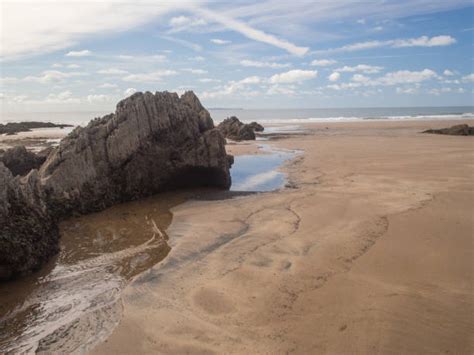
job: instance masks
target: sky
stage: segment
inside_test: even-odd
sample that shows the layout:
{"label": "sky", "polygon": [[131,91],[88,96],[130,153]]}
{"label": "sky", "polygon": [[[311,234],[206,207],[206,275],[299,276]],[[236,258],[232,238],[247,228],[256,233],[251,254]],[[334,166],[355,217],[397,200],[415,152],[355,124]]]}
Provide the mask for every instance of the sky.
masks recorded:
{"label": "sky", "polygon": [[137,91],[168,91],[182,93],[192,89],[206,107],[259,108],[387,107],[410,106],[450,106],[473,105],[474,4],[469,0],[430,1],[426,0],[372,1],[335,0],[305,1],[274,0],[254,1],[123,1],[0,1],[1,32],[0,51],[0,98],[1,112],[93,111],[113,111],[117,102]]}

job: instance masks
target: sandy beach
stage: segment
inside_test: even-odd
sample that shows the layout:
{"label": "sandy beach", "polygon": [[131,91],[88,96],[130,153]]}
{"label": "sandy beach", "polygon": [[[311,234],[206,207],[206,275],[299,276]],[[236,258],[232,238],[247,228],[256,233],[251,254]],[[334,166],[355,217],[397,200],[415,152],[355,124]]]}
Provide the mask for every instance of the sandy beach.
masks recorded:
{"label": "sandy beach", "polygon": [[[285,138],[271,143],[273,147],[304,151],[284,166],[293,188],[223,200],[187,202],[173,209],[173,220],[167,231],[171,251],[164,260],[139,276],[126,288],[123,297],[123,317],[111,336],[91,352],[96,354],[171,353],[334,354],[409,354],[434,353],[471,354],[474,349],[474,283],[473,262],[474,141],[471,137],[443,136],[418,133],[424,129],[452,126],[457,121],[391,122],[374,121],[347,123],[317,123],[304,125],[310,134]],[[254,148],[244,145],[227,145],[231,154],[255,152]]]}

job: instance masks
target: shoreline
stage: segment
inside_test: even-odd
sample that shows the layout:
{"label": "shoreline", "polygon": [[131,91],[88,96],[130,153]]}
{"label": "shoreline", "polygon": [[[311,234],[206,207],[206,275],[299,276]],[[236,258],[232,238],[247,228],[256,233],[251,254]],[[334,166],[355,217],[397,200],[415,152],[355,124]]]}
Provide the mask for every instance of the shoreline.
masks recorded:
{"label": "shoreline", "polygon": [[[126,353],[131,351],[176,353],[185,352],[218,352],[235,353],[250,351],[256,353],[303,352],[393,351],[402,345],[400,333],[405,322],[411,326],[410,339],[404,345],[405,351],[438,350],[441,345],[452,351],[468,350],[473,343],[468,334],[474,327],[466,315],[472,308],[473,275],[469,268],[472,221],[455,213],[460,203],[472,211],[472,203],[458,194],[472,196],[472,167],[463,159],[472,153],[473,143],[470,137],[444,137],[416,134],[424,128],[446,127],[454,121],[386,122],[350,123],[325,123],[304,125],[311,130],[311,135],[275,141],[270,144],[279,148],[304,150],[304,156],[288,163],[285,168],[296,189],[287,189],[223,201],[191,201],[174,209],[174,218],[168,232],[172,248],[167,258],[140,276],[123,293],[124,315],[120,324],[106,341],[92,351],[97,354]],[[385,298],[383,282],[388,282],[382,267],[395,248],[383,248],[384,244],[393,243],[387,235],[405,242],[397,255],[406,258],[408,264],[434,248],[423,250],[423,239],[408,242],[392,229],[401,215],[411,222],[408,232],[417,236],[425,227],[412,218],[419,213],[433,225],[444,228],[446,223],[430,215],[443,193],[453,196],[450,217],[459,219],[456,231],[463,235],[461,244],[466,250],[462,256],[448,255],[442,257],[458,257],[458,268],[446,275],[456,289],[444,288],[429,271],[435,264],[431,263],[411,276],[409,270],[394,272],[398,279],[389,288],[405,290],[404,307],[421,306],[434,324],[442,320],[462,324],[461,329],[450,329],[444,337],[440,328],[423,326],[419,319]],[[465,312],[456,312],[438,302],[457,302],[461,300]],[[376,273],[362,266],[371,258],[377,261]],[[426,294],[421,305],[413,297],[421,292]],[[384,307],[394,308],[393,319],[386,314]],[[422,254],[409,253],[411,242]],[[362,268],[365,276],[350,276]],[[427,272],[434,278],[428,282],[422,276]],[[406,154],[413,148],[421,157]],[[371,298],[372,311],[364,309]],[[312,334],[322,332],[323,336],[315,338]],[[337,308],[342,304],[347,314]]]}

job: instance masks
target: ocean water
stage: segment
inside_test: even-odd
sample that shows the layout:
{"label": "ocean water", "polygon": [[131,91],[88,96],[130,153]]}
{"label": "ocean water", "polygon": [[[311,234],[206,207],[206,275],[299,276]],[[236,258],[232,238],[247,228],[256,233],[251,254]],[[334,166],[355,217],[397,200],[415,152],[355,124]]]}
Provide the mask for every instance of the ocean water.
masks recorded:
{"label": "ocean water", "polygon": [[[227,117],[236,116],[244,121],[257,121],[265,123],[288,123],[354,121],[367,120],[440,120],[469,119],[474,119],[474,106],[456,106],[454,107],[402,107],[368,108],[327,108],[303,109],[209,109],[210,113],[215,122],[219,122]],[[56,123],[65,123],[77,125],[85,125],[92,119],[110,113],[105,111],[81,111],[77,112],[40,112],[16,113],[0,112],[0,123],[23,121],[50,121]]]}

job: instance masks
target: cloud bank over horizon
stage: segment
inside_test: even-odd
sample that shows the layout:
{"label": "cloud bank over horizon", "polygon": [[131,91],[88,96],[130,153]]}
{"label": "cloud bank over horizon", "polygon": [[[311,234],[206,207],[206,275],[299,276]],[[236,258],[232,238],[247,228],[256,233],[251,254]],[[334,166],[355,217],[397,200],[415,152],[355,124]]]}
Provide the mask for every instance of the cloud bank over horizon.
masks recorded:
{"label": "cloud bank over horizon", "polygon": [[208,106],[269,107],[318,107],[367,106],[376,102],[378,106],[472,105],[473,84],[472,61],[473,52],[472,19],[474,7],[470,1],[458,0],[439,2],[424,0],[382,2],[369,7],[349,0],[316,2],[303,0],[293,3],[278,0],[222,2],[184,0],[171,2],[109,0],[105,1],[66,1],[58,2],[36,1],[2,2],[0,106],[5,111],[66,110],[110,110],[118,100],[137,91],[151,91],[164,90],[182,92],[193,89]]}

